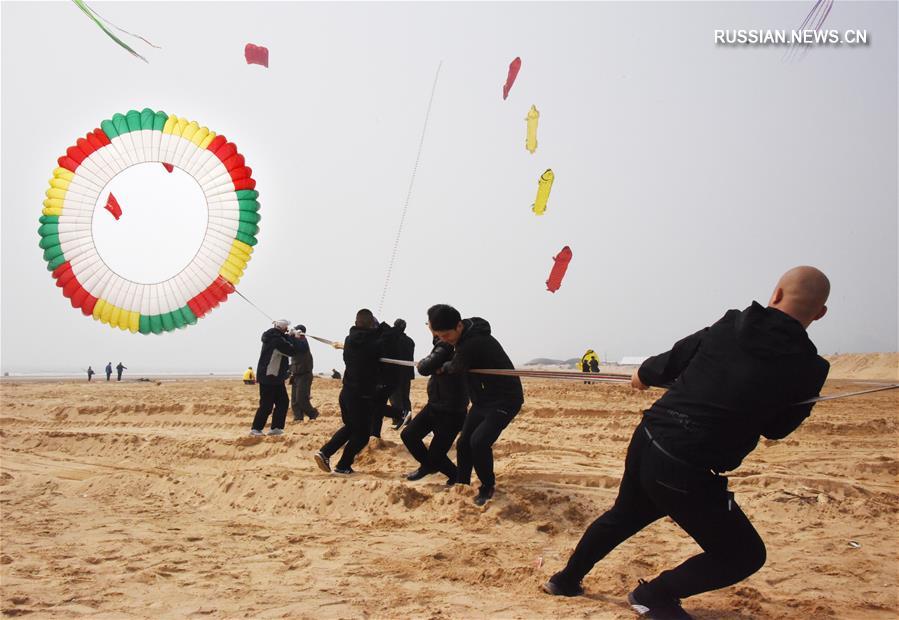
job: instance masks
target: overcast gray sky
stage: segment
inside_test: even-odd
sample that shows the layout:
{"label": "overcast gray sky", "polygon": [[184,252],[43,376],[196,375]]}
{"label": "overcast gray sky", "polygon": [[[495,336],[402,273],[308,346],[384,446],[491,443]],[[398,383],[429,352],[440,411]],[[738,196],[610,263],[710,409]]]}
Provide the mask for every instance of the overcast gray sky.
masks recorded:
{"label": "overcast gray sky", "polygon": [[[832,29],[868,29],[870,46],[813,48],[798,62],[783,62],[783,48],[715,46],[715,28],[789,28],[797,26],[813,2],[793,3],[326,3],[92,3],[105,18],[162,46],[161,51],[142,47],[151,63],[136,60],[113,43],[71,3],[2,3],[2,371],[74,371],[121,360],[133,371],[237,371],[255,363],[267,319],[237,296],[188,329],[158,336],[132,335],[95,322],[72,309],[46,270],[36,232],[46,183],[65,148],[114,113],[148,107],[196,120],[235,142],[254,171],[262,204],[259,243],[239,289],[269,314],[305,323],[311,333],[342,340],[358,307],[377,308],[415,156],[435,69],[443,61],[423,152],[382,319],[406,318],[420,354],[429,346],[425,311],[432,303],[452,303],[466,316],[485,316],[516,364],[538,356],[569,358],[591,347],[611,358],[658,353],[683,336],[756,299],[764,303],[780,273],[796,264],[816,264],[833,280],[830,313],[809,331],[822,353],[897,350],[897,3],[836,2],[827,23]],[[553,295],[544,289],[554,255],[567,244],[574,256],[561,289]],[[548,167],[556,173],[547,213],[539,218],[531,212],[539,175]],[[541,113],[536,154],[524,150],[525,115],[533,103]],[[270,68],[245,65],[242,50],[248,41],[270,48]],[[317,372],[342,367],[338,352],[313,344]],[[181,244],[181,221],[170,214],[160,230],[170,248]],[[518,55],[524,64],[507,101],[500,94],[509,64]],[[140,261],[150,261],[161,245],[148,244]],[[121,191],[141,195],[140,184]]]}

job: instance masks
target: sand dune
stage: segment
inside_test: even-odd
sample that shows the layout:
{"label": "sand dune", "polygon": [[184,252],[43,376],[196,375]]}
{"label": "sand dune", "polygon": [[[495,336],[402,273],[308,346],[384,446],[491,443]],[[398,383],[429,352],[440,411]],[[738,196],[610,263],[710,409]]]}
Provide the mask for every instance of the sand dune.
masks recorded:
{"label": "sand dune", "polygon": [[[638,578],[649,577],[698,551],[694,543],[670,522],[659,522],[612,553],[585,581],[588,597],[561,601],[538,592],[539,585],[562,564],[586,525],[614,500],[626,445],[640,412],[658,393],[638,394],[624,386],[526,382],[527,405],[496,446],[498,493],[485,510],[473,506],[471,492],[444,490],[440,476],[409,484],[400,477],[414,466],[395,432],[387,428],[381,445],[371,444],[357,461],[358,474],[347,479],[323,474],[312,463],[310,455],[336,427],[338,381],[315,379],[313,395],[324,416],[312,423],[290,423],[283,438],[246,437],[255,404],[256,388],[217,380],[146,383],[3,382],[2,427],[0,588],[3,614],[45,618],[244,617],[371,618],[633,618],[622,599]],[[732,478],[732,488],[767,543],[769,560],[763,570],[738,586],[690,599],[686,606],[698,618],[897,618],[897,506],[897,392],[820,403],[809,422],[784,442],[764,442]],[[858,385],[832,381],[824,391],[849,391]],[[413,402],[424,403],[424,382],[415,381]]]}
{"label": "sand dune", "polygon": [[899,352],[885,353],[842,354],[825,356],[831,365],[829,377],[833,379],[850,379],[899,382]]}

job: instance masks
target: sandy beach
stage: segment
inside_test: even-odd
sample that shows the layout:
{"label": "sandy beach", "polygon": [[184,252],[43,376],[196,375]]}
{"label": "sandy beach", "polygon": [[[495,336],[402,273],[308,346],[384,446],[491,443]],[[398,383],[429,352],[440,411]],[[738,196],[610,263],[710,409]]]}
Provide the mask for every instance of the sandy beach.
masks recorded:
{"label": "sandy beach", "polygon": [[[633,618],[623,599],[639,578],[649,577],[697,552],[697,546],[669,520],[660,521],[614,551],[585,579],[586,597],[562,600],[541,593],[538,586],[561,566],[588,523],[612,503],[623,466],[624,450],[640,413],[660,392],[636,393],[627,386],[525,381],[526,405],[495,446],[499,490],[485,510],[472,504],[473,491],[443,490],[441,475],[410,484],[401,475],[415,467],[395,431],[386,427],[382,444],[371,443],[357,461],[357,474],[346,479],[317,470],[310,455],[338,426],[338,380],[315,378],[312,398],[324,415],[314,422],[288,423],[284,437],[248,438],[258,390],[237,380],[201,379],[162,382],[2,381],[1,583],[3,615],[37,618],[251,617],[256,618]],[[764,441],[731,477],[731,488],[767,544],[768,565],[740,585],[686,600],[685,607],[699,619],[812,618],[896,618],[899,565],[897,418],[899,392],[892,391],[818,404],[810,420],[783,442]],[[896,353],[833,359],[835,374],[824,393],[856,391],[866,386],[855,381],[896,381]],[[423,405],[425,381],[416,380],[412,402]]]}

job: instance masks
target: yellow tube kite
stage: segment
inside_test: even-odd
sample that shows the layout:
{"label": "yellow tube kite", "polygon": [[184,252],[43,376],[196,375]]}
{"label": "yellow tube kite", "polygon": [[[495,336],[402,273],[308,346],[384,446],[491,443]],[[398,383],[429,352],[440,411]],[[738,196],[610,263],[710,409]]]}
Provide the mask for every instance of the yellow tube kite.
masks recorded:
{"label": "yellow tube kite", "polygon": [[552,185],[554,181],[554,174],[551,169],[547,169],[541,176],[538,182],[538,188],[535,202],[532,206],[532,210],[537,216],[545,214]]}
{"label": "yellow tube kite", "polygon": [[532,105],[526,117],[527,126],[526,149],[533,155],[537,148],[537,128],[540,114],[535,105]]}

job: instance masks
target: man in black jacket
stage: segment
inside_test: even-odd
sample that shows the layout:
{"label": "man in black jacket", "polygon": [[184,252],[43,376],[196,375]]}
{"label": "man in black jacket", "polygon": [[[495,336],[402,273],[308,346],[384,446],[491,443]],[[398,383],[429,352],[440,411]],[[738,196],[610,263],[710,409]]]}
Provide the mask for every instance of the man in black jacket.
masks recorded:
{"label": "man in black jacket", "polygon": [[430,330],[442,341],[455,347],[454,359],[444,364],[443,371],[450,373],[466,373],[469,396],[472,406],[465,420],[457,445],[458,484],[470,484],[472,466],[482,483],[474,503],[480,507],[493,497],[495,485],[492,446],[505,428],[520,410],[524,400],[521,382],[518,377],[467,373],[471,369],[514,369],[513,364],[498,341],[492,336],[489,323],[485,319],[474,317],[463,321],[459,312],[451,306],[440,304],[431,307],[428,312]]}
{"label": "man in black jacket", "polygon": [[385,323],[379,324],[369,309],[362,309],[357,313],[355,323],[342,345],[345,370],[339,400],[343,425],[314,456],[317,466],[325,472],[331,472],[330,459],[340,448],[344,447],[342,455],[333,472],[346,475],[354,473],[351,466],[356,455],[367,445],[371,429],[375,398],[378,394],[380,357],[383,357],[384,339],[390,335],[391,328]]}
{"label": "man in black jacket", "polygon": [[291,386],[290,402],[294,421],[302,421],[305,415],[311,420],[318,418],[319,412],[310,402],[313,365],[313,359],[308,342],[305,336],[306,330],[305,325],[296,325],[295,330],[295,343],[296,353],[291,356],[289,370],[289,382]]}
{"label": "man in black jacket", "polygon": [[[408,450],[419,463],[419,468],[406,476],[407,480],[414,481],[438,471],[446,475],[448,485],[456,484],[457,469],[447,454],[463,425],[468,404],[466,380],[464,375],[443,373],[442,366],[451,360],[454,352],[452,346],[435,338],[432,352],[416,364],[420,374],[429,377],[427,388],[428,400],[425,406],[402,431],[401,437]],[[422,440],[432,431],[434,435],[427,449]]]}
{"label": "man in black jacket", "polygon": [[262,347],[256,373],[260,394],[260,402],[249,435],[260,436],[270,414],[272,418],[269,435],[282,435],[284,428],[289,399],[284,383],[288,375],[289,355],[296,355],[295,340],[288,332],[289,321],[280,320],[273,322],[273,327],[262,333]]}
{"label": "man in black jacket", "polygon": [[760,436],[780,440],[796,429],[809,414],[814,404],[796,405],[817,395],[826,380],[829,366],[806,335],[809,324],[825,315],[830,286],[826,276],[814,267],[797,267],[782,275],[766,308],[755,302],[743,311],[730,310],[717,323],[677,342],[670,351],[647,359],[631,378],[636,390],[673,383],[668,391],[647,410],[632,437],[617,498],[612,508],[590,525],[563,570],[555,574],[543,587],[549,594],[571,596],[582,594],[581,580],[593,566],[619,544],[663,516],[668,516],[697,541],[703,552],[648,582],[642,581],[627,597],[634,610],[648,618],[689,619],[679,599],[735,584],[760,569],[766,558],[765,544],[727,490],[727,478],[721,473],[735,469],[756,446]]}
{"label": "man in black jacket", "polygon": [[[396,381],[396,386],[389,398],[390,405],[402,414],[394,419],[394,428],[397,429],[411,417],[411,407],[410,393],[411,383],[415,375],[414,367],[398,366]],[[414,361],[415,342],[405,333],[406,325],[405,320],[399,318],[394,321],[394,328],[397,333],[397,360]]]}
{"label": "man in black jacket", "polygon": [[[384,418],[391,418],[393,422],[393,428],[398,429],[402,424],[406,412],[394,402],[394,395],[398,393],[401,385],[405,382],[407,393],[409,388],[409,381],[405,378],[411,374],[414,378],[414,368],[381,362],[379,366],[379,376],[377,393],[374,399],[373,408],[371,437],[380,439]],[[394,328],[383,336],[381,354],[386,358],[413,361],[414,357],[406,357],[406,352],[408,345],[405,340],[411,341],[403,332],[406,326],[405,320],[397,319],[394,324]]]}

